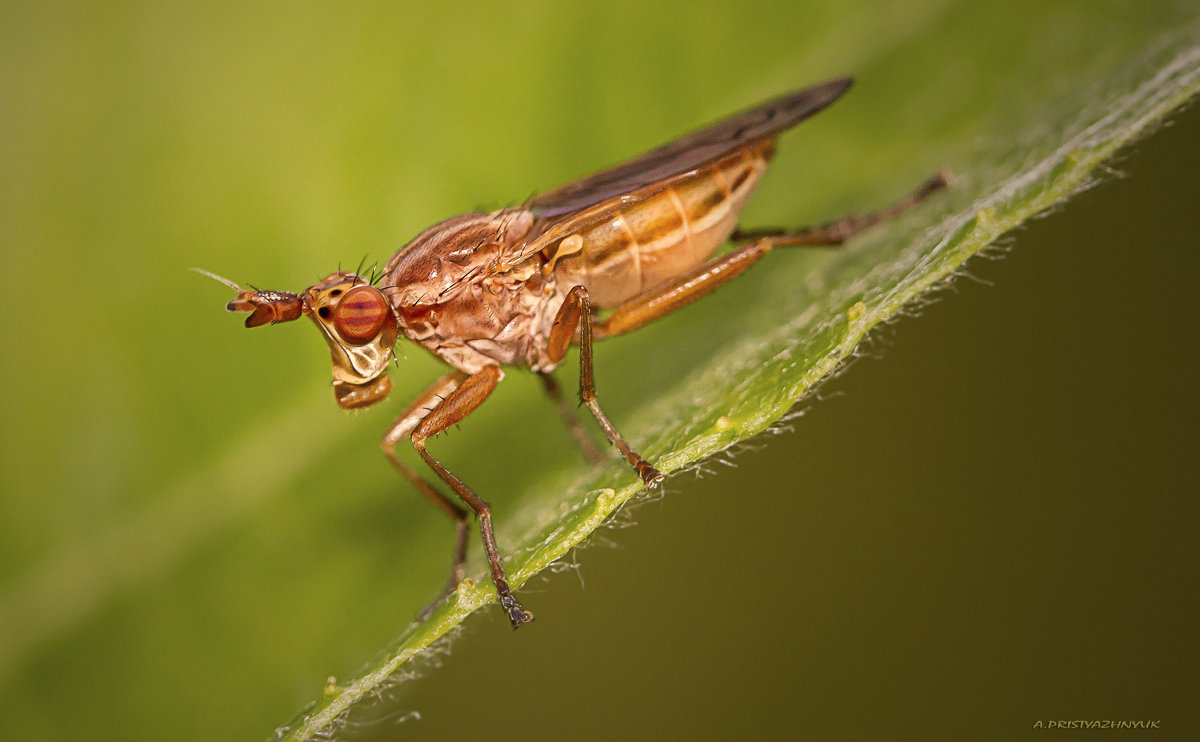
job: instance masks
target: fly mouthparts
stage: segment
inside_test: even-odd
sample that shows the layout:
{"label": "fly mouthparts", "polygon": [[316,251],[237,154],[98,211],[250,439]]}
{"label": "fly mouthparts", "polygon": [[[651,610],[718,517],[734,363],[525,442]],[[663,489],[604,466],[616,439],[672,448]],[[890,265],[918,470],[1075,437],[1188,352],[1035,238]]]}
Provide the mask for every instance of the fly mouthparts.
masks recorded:
{"label": "fly mouthparts", "polygon": [[297,294],[279,291],[255,291],[243,290],[232,300],[227,303],[226,310],[232,312],[249,312],[250,316],[245,320],[246,328],[295,320],[301,316],[304,310],[303,301]]}

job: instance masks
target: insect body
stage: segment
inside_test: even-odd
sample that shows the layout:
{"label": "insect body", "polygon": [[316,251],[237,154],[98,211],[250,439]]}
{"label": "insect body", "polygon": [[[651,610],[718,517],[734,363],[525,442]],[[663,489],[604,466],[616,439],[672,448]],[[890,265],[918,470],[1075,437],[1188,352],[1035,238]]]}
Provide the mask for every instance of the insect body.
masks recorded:
{"label": "insect body", "polygon": [[[462,420],[489,396],[509,365],[541,373],[547,389],[565,411],[550,372],[561,364],[571,343],[580,345],[580,396],[606,434],[648,487],[663,477],[626,442],[598,405],[592,371],[592,341],[628,332],[680,308],[735,277],[776,246],[831,245],[914,204],[947,182],[940,173],[906,198],[886,209],[796,231],[737,232],[737,218],[760,181],[780,133],[831,104],[852,85],[849,78],[835,80],[772,100],[612,168],[571,183],[515,207],[454,217],[425,230],[388,260],[381,276],[372,282],[354,273],[336,272],[302,292],[241,291],[226,309],[249,313],[248,328],[310,316],[323,334],[331,353],[336,401],[346,409],[360,408],[382,401],[392,389],[386,370],[400,335],[425,347],[453,367],[402,412],[382,439],[383,452],[402,475],[457,523],[450,591],[463,577],[469,510],[478,518],[484,547],[500,602],[514,628],[532,619],[508,588],[486,503],[426,450],[426,440]],[[447,496],[398,457],[394,447],[408,437],[422,459],[458,497]],[[714,259],[711,254],[731,237],[742,245]],[[597,311],[612,309],[603,320]]]}

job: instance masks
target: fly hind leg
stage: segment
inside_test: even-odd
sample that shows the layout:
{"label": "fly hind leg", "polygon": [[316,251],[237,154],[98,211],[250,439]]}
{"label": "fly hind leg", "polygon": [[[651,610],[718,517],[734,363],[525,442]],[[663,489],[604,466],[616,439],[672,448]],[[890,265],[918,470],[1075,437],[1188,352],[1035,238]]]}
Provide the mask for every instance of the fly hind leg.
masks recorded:
{"label": "fly hind leg", "polygon": [[584,286],[578,285],[572,288],[557,314],[548,339],[547,353],[554,364],[561,363],[578,327],[580,351],[580,399],[588,408],[599,423],[609,441],[617,448],[648,486],[658,483],[664,476],[632,449],[601,409],[597,401],[593,373],[592,344],[593,340],[591,307],[588,291]]}
{"label": "fly hind leg", "polygon": [[943,170],[934,175],[906,197],[878,211],[848,216],[831,222],[794,231],[777,228],[748,230],[736,229],[730,239],[736,243],[755,241],[767,238],[773,240],[775,246],[830,246],[839,245],[857,233],[896,216],[919,203],[933,193],[949,185],[949,175]]}
{"label": "fly hind leg", "polygon": [[696,300],[738,276],[774,247],[838,245],[859,232],[899,214],[948,184],[948,175],[940,172],[902,200],[878,211],[848,217],[814,227],[788,232],[776,229],[734,233],[732,241],[748,243],[704,263],[620,305],[602,322],[596,323],[593,334],[597,340],[635,330]]}

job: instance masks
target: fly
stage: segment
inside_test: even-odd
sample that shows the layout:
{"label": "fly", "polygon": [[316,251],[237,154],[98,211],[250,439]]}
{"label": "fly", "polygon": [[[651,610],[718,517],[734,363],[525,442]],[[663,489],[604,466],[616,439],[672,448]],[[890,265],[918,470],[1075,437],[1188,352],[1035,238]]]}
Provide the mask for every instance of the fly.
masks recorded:
{"label": "fly", "polygon": [[[760,182],[781,133],[830,105],[849,89],[853,79],[844,77],[776,98],[611,168],[557,188],[514,207],[453,217],[425,230],[391,257],[378,277],[338,271],[301,292],[245,290],[213,275],[239,293],[225,308],[250,314],[244,325],[254,327],[310,317],[324,337],[331,354],[335,399],[346,410],[380,403],[393,388],[386,371],[400,336],[425,347],[453,368],[412,402],[383,435],[382,450],[397,471],[456,524],[452,572],[443,600],[463,578],[470,513],[476,517],[499,602],[514,628],[533,619],[508,586],[487,503],[425,448],[428,440],[464,419],[487,399],[510,366],[537,373],[587,455],[598,453],[562,398],[551,372],[561,365],[571,344],[580,346],[580,399],[646,486],[656,485],[664,477],[624,439],[599,405],[593,375],[593,341],[631,332],[686,305],[738,276],[775,247],[837,245],[864,229],[898,214],[948,184],[941,171],[905,198],[884,209],[798,230],[738,230],[736,220]],[[398,457],[396,446],[405,438],[455,497],[446,494]],[[728,240],[739,246],[716,257],[712,253]]]}

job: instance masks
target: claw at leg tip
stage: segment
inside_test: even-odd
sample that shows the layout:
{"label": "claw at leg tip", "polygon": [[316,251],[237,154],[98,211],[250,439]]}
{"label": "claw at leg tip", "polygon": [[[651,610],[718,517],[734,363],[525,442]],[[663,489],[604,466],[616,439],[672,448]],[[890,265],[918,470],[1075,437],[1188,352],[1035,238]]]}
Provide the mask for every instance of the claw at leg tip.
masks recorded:
{"label": "claw at leg tip", "polygon": [[518,628],[524,623],[528,623],[534,620],[533,614],[522,607],[515,597],[510,594],[506,595],[502,595],[500,599],[501,606],[504,610],[512,625],[514,630]]}
{"label": "claw at leg tip", "polygon": [[532,622],[534,618],[533,614],[528,611],[521,610],[516,613],[510,613],[509,617],[514,630],[518,629],[522,624]]}
{"label": "claw at leg tip", "polygon": [[643,481],[645,486],[649,487],[659,483],[665,478],[656,468],[644,463],[636,468]]}

